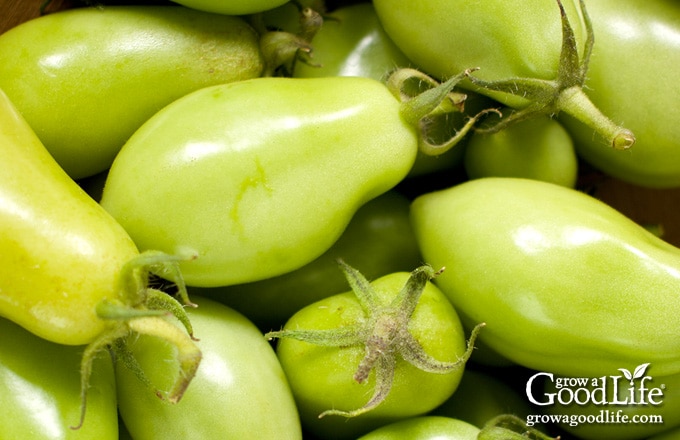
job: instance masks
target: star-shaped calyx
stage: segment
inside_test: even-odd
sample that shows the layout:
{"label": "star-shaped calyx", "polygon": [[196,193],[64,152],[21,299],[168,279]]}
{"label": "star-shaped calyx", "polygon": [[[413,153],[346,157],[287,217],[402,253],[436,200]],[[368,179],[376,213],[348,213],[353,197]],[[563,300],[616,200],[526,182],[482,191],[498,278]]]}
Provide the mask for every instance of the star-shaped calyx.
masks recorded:
{"label": "star-shaped calyx", "polygon": [[583,0],[578,1],[583,16],[586,32],[586,38],[583,56],[579,57],[576,38],[561,1],[557,0],[560,12],[562,31],[562,44],[557,74],[555,80],[546,80],[535,78],[512,78],[494,81],[486,81],[475,77],[468,73],[469,80],[480,89],[506,93],[525,98],[530,102],[526,107],[516,110],[487,129],[479,131],[497,132],[513,123],[539,115],[555,115],[561,111],[572,116],[592,128],[609,143],[611,147],[621,150],[631,148],[635,142],[635,136],[631,131],[614,123],[593,104],[583,90],[594,41],[593,27]]}
{"label": "star-shaped calyx", "polygon": [[367,412],[375,408],[383,402],[390,392],[397,365],[397,355],[413,366],[427,372],[443,374],[463,368],[472,353],[477,334],[484,324],[480,324],[473,330],[465,353],[454,362],[446,362],[438,360],[428,354],[409,330],[409,323],[427,282],[437,276],[443,269],[436,271],[429,265],[424,265],[412,271],[409,278],[397,296],[389,304],[381,304],[370,283],[359,271],[339,260],[340,265],[365,314],[365,319],[355,324],[334,329],[312,330],[294,330],[288,329],[266,333],[265,338],[291,338],[318,345],[333,347],[365,346],[365,355],[359,364],[353,379],[359,383],[366,383],[371,372],[375,370],[376,381],[373,395],[363,407],[351,411],[335,410],[326,410],[318,416],[334,415],[353,417]]}

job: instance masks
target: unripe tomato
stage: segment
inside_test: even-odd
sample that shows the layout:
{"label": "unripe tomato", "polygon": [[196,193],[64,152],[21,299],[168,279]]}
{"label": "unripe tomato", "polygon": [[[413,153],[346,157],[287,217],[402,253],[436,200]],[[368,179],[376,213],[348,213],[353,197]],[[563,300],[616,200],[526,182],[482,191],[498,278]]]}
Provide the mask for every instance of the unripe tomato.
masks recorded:
{"label": "unripe tomato", "polygon": [[260,76],[265,65],[259,47],[259,35],[242,18],[205,13],[178,6],[105,6],[68,9],[27,21],[0,35],[0,85],[62,168],[75,180],[107,170],[117,153],[132,133],[159,109],[185,94],[202,87]]}

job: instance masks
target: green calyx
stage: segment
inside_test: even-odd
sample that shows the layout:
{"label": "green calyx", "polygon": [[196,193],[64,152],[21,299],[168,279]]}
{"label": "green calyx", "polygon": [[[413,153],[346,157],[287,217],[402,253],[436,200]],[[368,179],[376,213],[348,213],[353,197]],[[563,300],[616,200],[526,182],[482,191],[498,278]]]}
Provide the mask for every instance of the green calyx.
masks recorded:
{"label": "green calyx", "polygon": [[474,126],[481,117],[490,112],[500,113],[495,109],[486,109],[469,118],[451,137],[441,142],[434,142],[430,134],[430,130],[435,118],[454,112],[462,113],[467,95],[458,91],[454,90],[458,83],[470,75],[474,69],[467,70],[441,83],[414,68],[401,68],[396,70],[388,77],[386,85],[392,93],[401,103],[401,116],[408,123],[419,128],[419,150],[424,154],[434,156],[442,154],[454,147],[461,141]]}
{"label": "green calyx", "polygon": [[561,16],[562,32],[563,38],[557,75],[554,80],[545,80],[533,78],[516,78],[494,81],[486,81],[468,74],[468,79],[476,86],[484,90],[506,93],[524,98],[530,102],[527,106],[514,112],[490,127],[479,131],[490,132],[497,132],[513,123],[540,115],[555,115],[562,111],[572,116],[592,128],[615,149],[622,150],[632,147],[635,142],[635,135],[629,130],[616,124],[603,114],[590,100],[583,89],[591,53],[594,43],[594,35],[592,25],[583,0],[578,0],[583,16],[586,29],[586,38],[584,54],[579,57],[576,39],[561,1],[557,0]]}
{"label": "green calyx", "polygon": [[292,76],[296,63],[301,62],[314,65],[311,59],[313,50],[311,41],[322,26],[323,18],[320,13],[309,7],[302,7],[298,2],[291,2],[299,8],[299,31],[295,33],[281,30],[268,30],[261,20],[263,15],[259,14],[252,17],[256,27],[260,32],[260,49],[265,62],[265,68],[262,76]]}
{"label": "green calyx", "polygon": [[[83,424],[86,411],[87,391],[94,361],[100,353],[107,351],[119,359],[138,376],[143,383],[153,389],[151,382],[125,345],[126,338],[132,334],[144,334],[158,337],[167,341],[176,348],[179,368],[175,383],[169,392],[165,393],[155,390],[157,396],[171,403],[178,403],[194,376],[202,358],[201,352],[195,343],[192,326],[184,307],[197,307],[189,299],[185,284],[177,263],[187,258],[174,256],[155,251],[146,251],[127,263],[121,270],[118,288],[119,298],[112,300],[103,300],[97,307],[96,312],[99,318],[109,323],[108,329],[86,347],[81,362],[81,415],[79,423],[71,429],[77,429]],[[178,299],[161,290],[149,287],[150,275],[161,277],[173,283],[176,288]],[[169,317],[177,318],[184,330],[169,321]]]}
{"label": "green calyx", "polygon": [[473,330],[465,353],[454,362],[439,361],[428,354],[408,330],[409,322],[427,282],[440,274],[427,265],[415,269],[397,296],[388,304],[381,304],[367,279],[359,272],[339,259],[339,264],[366,315],[366,319],[353,325],[334,329],[314,330],[283,330],[266,333],[265,337],[270,340],[274,338],[290,338],[318,345],[330,347],[341,347],[360,346],[365,348],[365,354],[353,377],[356,382],[365,384],[371,371],[375,371],[376,382],[373,395],[363,407],[349,411],[337,410],[327,410],[320,414],[319,418],[329,415],[336,415],[350,418],[363,414],[376,408],[385,400],[390,392],[397,365],[397,355],[414,366],[426,372],[444,374],[463,368],[472,353],[476,336],[484,324],[480,324]]}

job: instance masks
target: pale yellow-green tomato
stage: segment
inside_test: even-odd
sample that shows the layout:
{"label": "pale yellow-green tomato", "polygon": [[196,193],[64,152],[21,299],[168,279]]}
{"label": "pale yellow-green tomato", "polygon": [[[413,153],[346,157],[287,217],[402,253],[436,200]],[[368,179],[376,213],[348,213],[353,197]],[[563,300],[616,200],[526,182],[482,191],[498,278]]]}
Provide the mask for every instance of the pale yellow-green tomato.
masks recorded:
{"label": "pale yellow-green tomato", "polygon": [[107,324],[95,314],[95,308],[102,299],[118,299],[118,278],[123,266],[139,254],[134,243],[120,225],[79,187],[56,163],[6,96],[0,92],[0,152],[6,165],[0,175],[0,249],[0,315],[8,318],[41,337],[60,344],[79,345],[89,343],[105,330]]}
{"label": "pale yellow-green tomato", "polygon": [[106,170],[125,141],[142,123],[167,104],[194,90],[211,85],[230,82],[259,76],[263,69],[258,34],[242,18],[206,13],[178,6],[101,6],[70,9],[46,15],[23,23],[0,36],[0,85],[32,127],[47,149],[72,178],[79,179]]}
{"label": "pale yellow-green tomato", "polygon": [[378,80],[359,77],[329,77],[325,78],[261,78],[210,87],[192,93],[166,107],[143,125],[128,141],[112,165],[100,202],[123,226],[141,250],[154,249],[171,254],[194,255],[195,259],[180,263],[187,286],[214,287],[256,281],[290,272],[319,257],[338,239],[359,207],[400,183],[412,168],[418,149],[418,130],[401,116],[401,102]]}
{"label": "pale yellow-green tomato", "polygon": [[680,249],[665,242],[608,205],[575,189],[531,179],[491,177],[469,181],[447,189],[419,196],[412,204],[412,220],[424,260],[437,267],[448,267],[435,281],[469,325],[482,321],[488,323],[479,336],[489,347],[513,362],[535,370],[573,377],[598,377],[618,374],[620,367],[632,371],[641,364],[652,363],[655,375],[666,376],[680,373],[680,321],[676,318],[680,312]]}

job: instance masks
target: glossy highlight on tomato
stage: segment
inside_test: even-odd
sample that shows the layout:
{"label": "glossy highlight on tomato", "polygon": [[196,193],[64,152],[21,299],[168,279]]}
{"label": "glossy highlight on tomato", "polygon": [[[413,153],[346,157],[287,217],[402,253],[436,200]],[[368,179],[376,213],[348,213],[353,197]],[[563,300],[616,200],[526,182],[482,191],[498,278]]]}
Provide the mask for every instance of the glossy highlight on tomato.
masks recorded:
{"label": "glossy highlight on tomato", "polygon": [[[677,305],[679,244],[675,205],[680,182],[677,156],[679,9],[671,0],[453,0],[290,0],[27,0],[9,0],[0,11],[0,84],[23,84],[24,96],[0,92],[0,406],[0,439],[195,439],[420,440],[680,440],[680,384]],[[536,379],[530,394],[528,378],[539,372],[565,378],[616,381],[620,398],[647,384],[663,402],[650,405],[530,404],[557,389]],[[251,87],[257,76],[325,77],[338,93],[322,93],[307,84],[284,94],[243,91],[232,107],[208,106],[215,96],[178,110],[151,134],[148,123],[193,92],[219,84]],[[612,122],[633,131],[636,143],[624,150],[609,148],[600,131],[568,115],[559,104],[531,104],[540,89],[556,82],[585,97]],[[402,271],[416,268],[415,273],[432,275],[406,333],[394,331],[391,318],[405,311],[394,300],[366,306],[356,293],[372,283],[395,293],[413,290]],[[367,77],[382,83],[400,108],[379,100],[357,119],[333,118],[345,111],[323,112],[334,103],[372,101],[372,92],[342,86],[338,76]],[[136,9],[160,13],[116,23],[129,31],[122,36],[93,18],[76,25],[57,10],[94,15]],[[455,306],[458,350],[444,348],[434,319],[423,320],[422,307],[442,313]],[[99,205],[112,161],[129,138],[137,150],[108,182],[104,204],[120,208],[115,218]],[[220,23],[217,33],[246,44],[211,55],[206,23]],[[418,370],[413,363],[438,367],[466,364],[454,392],[441,374]],[[649,423],[582,423],[572,427],[568,418],[600,417],[650,415]],[[456,59],[471,60],[440,75],[414,59],[433,50],[436,64]],[[581,197],[566,197],[570,187],[612,203],[645,228]],[[148,206],[163,208],[141,214],[149,221],[132,236],[119,221]],[[61,129],[63,152],[40,144],[45,132]],[[46,110],[41,121],[27,118],[26,94]],[[176,37],[156,46],[143,38],[161,27]],[[382,127],[394,132],[383,150],[369,148]],[[150,111],[147,99],[170,88],[178,92]],[[243,265],[224,266],[212,258],[218,248],[236,262],[245,254]],[[30,25],[63,23],[41,32],[16,23],[43,14]],[[284,364],[271,348],[299,346]],[[336,269],[344,260],[359,268],[365,279]],[[404,57],[396,42],[418,46],[413,61]],[[387,41],[383,25],[396,20],[404,26]],[[538,190],[539,180],[561,184],[560,192]],[[59,73],[47,87],[32,81],[46,73]],[[249,54],[252,61],[229,66],[227,58]],[[248,229],[249,239],[238,246],[228,240]],[[55,68],[60,56],[72,69],[64,75]],[[440,98],[421,105],[424,95],[435,91]],[[89,106],[84,96],[94,96],[104,107]],[[478,334],[470,331],[480,320],[488,323]],[[436,85],[449,78],[445,97]],[[291,175],[285,188],[274,176]],[[291,134],[286,139],[269,137],[270,132]],[[393,285],[380,277],[395,274]],[[162,67],[156,76],[145,68]]]}
{"label": "glossy highlight on tomato", "polygon": [[677,80],[676,67],[680,62],[680,11],[675,2],[656,0],[641,2],[633,0],[588,0],[588,9],[592,17],[596,40],[585,85],[592,100],[600,109],[617,122],[626,124],[636,135],[636,145],[629,151],[622,155],[601,146],[591,130],[564,114],[563,121],[574,137],[576,149],[581,157],[609,175],[627,182],[649,188],[674,188],[680,186],[680,151],[678,147],[680,110],[677,103],[680,98],[680,84]]}
{"label": "glossy highlight on tomato", "polygon": [[9,318],[40,337],[60,344],[79,345],[91,343],[108,325],[96,315],[95,308],[103,298],[117,298],[117,281],[122,267],[139,254],[137,248],[121,226],[70,179],[47,152],[26,122],[4,94],[0,94],[0,146],[3,158],[13,165],[0,173],[0,240],[4,251],[0,255],[0,315]]}
{"label": "glossy highlight on tomato", "polygon": [[400,103],[383,84],[370,78],[351,77],[309,78],[260,78],[206,88],[188,95],[168,106],[143,125],[126,144],[111,167],[100,203],[126,230],[141,249],[156,249],[175,254],[196,256],[194,260],[180,263],[186,284],[199,287],[212,287],[255,281],[285,273],[310,262],[327,250],[339,237],[358,208],[368,201],[392,188],[406,176],[413,165],[418,147],[418,131],[400,116]]}
{"label": "glossy highlight on tomato", "polygon": [[650,362],[659,376],[680,373],[679,327],[680,299],[680,250],[665,242],[608,205],[577,190],[537,180],[513,178],[485,178],[469,181],[450,188],[420,196],[412,203],[412,220],[425,260],[448,269],[435,281],[467,322],[488,322],[479,339],[506,358],[526,367],[573,377],[597,377]]}
{"label": "glossy highlight on tomato", "polygon": [[386,32],[403,52],[421,69],[438,78],[447,78],[464,69],[475,69],[468,82],[461,82],[461,86],[470,88],[493,98],[515,110],[493,127],[497,132],[515,122],[541,115],[569,114],[594,130],[602,148],[625,150],[633,147],[636,138],[633,132],[607,116],[589,98],[585,84],[595,38],[592,23],[584,0],[552,1],[487,1],[481,7],[478,2],[464,1],[454,3],[438,0],[400,2],[400,8],[392,8],[390,1],[378,0],[373,3]]}
{"label": "glossy highlight on tomato", "polygon": [[[160,395],[172,402],[179,400],[202,356],[190,337],[191,327],[181,303],[176,299],[149,286],[150,273],[162,276],[177,285],[179,295],[186,305],[190,305],[174,256],[152,251],[140,253],[127,233],[110,215],[70,178],[47,151],[31,128],[4,93],[0,93],[0,148],[4,157],[14,165],[0,175],[0,244],[4,251],[0,255],[0,316],[7,318],[39,337],[62,345],[85,345],[80,368],[83,409],[94,362],[101,351],[108,351],[114,342],[131,333],[150,333],[166,339],[178,349],[176,355],[184,360],[176,377],[175,387]],[[185,331],[181,331],[158,316],[172,314],[184,323]]]}
{"label": "glossy highlight on tomato", "polygon": [[6,319],[0,317],[0,396],[2,439],[66,440],[89,439],[118,440],[118,420],[113,365],[109,353],[104,353],[96,359],[88,395],[88,415],[82,426],[78,430],[71,429],[78,424],[81,414],[80,381],[80,363],[82,347],[61,345],[44,340]]}
{"label": "glossy highlight on tomato", "polygon": [[293,73],[297,77],[344,76],[358,76],[369,77],[379,80],[385,80],[388,74],[396,68],[409,66],[410,62],[389,38],[382,28],[372,3],[359,3],[336,9],[331,13],[325,15],[322,27],[314,36],[311,42],[313,49],[313,56],[308,63],[297,63]]}
{"label": "glossy highlight on tomato", "polygon": [[131,134],[145,121],[164,106],[187,93],[206,86],[256,77],[262,73],[264,62],[260,51],[258,34],[240,17],[215,15],[178,6],[153,6],[143,5],[115,6],[108,5],[97,7],[81,7],[44,15],[21,24],[0,35],[0,85],[35,131],[47,149],[72,178],[79,179],[107,170],[117,153]]}

